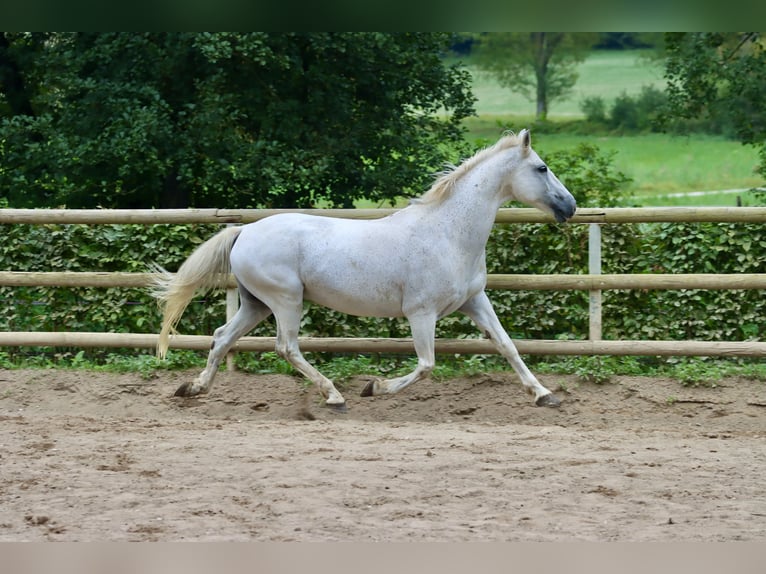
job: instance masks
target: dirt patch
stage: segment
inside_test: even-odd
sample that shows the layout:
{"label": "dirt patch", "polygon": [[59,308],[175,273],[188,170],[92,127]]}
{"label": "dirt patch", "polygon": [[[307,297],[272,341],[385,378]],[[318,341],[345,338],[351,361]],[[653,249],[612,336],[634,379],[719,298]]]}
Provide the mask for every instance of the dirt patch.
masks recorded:
{"label": "dirt patch", "polygon": [[322,406],[317,392],[289,376],[221,372],[210,395],[193,399],[173,398],[174,389],[195,372],[164,373],[155,380],[82,371],[0,371],[0,541],[41,540],[97,541],[106,540],[419,541],[525,540],[536,541],[585,540],[766,540],[766,499],[762,480],[766,473],[766,383],[728,378],[713,388],[686,388],[672,380],[624,377],[605,385],[584,384],[571,377],[540,377],[563,401],[561,409],[536,408],[511,373],[439,382],[421,382],[393,397],[358,398],[369,377],[358,377],[341,389],[349,401],[349,413],[339,415]]}

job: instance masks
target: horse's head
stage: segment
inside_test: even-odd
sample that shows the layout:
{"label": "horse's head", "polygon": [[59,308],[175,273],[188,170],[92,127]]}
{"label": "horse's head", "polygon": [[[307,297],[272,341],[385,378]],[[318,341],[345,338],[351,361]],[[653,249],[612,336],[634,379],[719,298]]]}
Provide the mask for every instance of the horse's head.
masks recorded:
{"label": "horse's head", "polygon": [[520,145],[520,159],[513,171],[510,183],[510,198],[538,208],[553,215],[557,222],[561,223],[569,219],[574,215],[576,208],[576,202],[573,196],[531,147],[531,140],[529,131],[525,129],[519,133]]}

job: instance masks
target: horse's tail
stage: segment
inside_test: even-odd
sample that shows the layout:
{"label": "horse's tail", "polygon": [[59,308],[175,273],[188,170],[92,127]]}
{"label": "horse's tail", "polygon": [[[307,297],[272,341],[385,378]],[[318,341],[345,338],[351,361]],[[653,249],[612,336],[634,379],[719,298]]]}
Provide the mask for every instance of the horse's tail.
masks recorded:
{"label": "horse's tail", "polygon": [[162,359],[166,356],[170,337],[188,304],[198,290],[206,292],[212,289],[222,289],[227,285],[230,272],[230,252],[241,231],[242,227],[230,227],[223,230],[198,247],[181,266],[176,274],[168,272],[159,266],[155,268],[155,275],[151,292],[157,300],[163,314],[163,321],[157,348],[157,356]]}

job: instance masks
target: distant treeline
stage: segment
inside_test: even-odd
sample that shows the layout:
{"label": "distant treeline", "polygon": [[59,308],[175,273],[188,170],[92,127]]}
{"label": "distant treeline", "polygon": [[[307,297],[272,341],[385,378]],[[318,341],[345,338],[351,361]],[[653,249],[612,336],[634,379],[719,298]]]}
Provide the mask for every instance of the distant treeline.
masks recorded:
{"label": "distant treeline", "polygon": [[[613,50],[644,49],[657,48],[661,46],[663,42],[663,34],[655,32],[654,33],[642,32],[599,32],[597,42],[593,47],[596,49]],[[466,55],[470,54],[475,41],[475,36],[471,34],[462,34],[458,33],[455,36],[450,48],[455,54]]]}

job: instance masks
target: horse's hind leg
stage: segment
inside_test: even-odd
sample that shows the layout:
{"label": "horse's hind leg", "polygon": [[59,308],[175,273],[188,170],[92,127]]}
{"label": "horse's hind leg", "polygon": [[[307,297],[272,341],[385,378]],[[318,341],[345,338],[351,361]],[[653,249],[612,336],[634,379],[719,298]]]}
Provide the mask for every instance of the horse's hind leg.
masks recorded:
{"label": "horse's hind leg", "polygon": [[361,392],[361,396],[369,396],[395,393],[418,381],[427,378],[433,370],[435,363],[434,341],[435,333],[436,317],[429,313],[409,317],[410,326],[416,353],[418,358],[418,364],[415,370],[405,376],[379,381],[373,381],[367,384]]}
{"label": "horse's hind leg", "polygon": [[298,336],[302,311],[302,300],[290,301],[284,296],[279,304],[274,304],[274,313],[277,324],[277,335],[276,350],[279,355],[286,360],[297,370],[318,387],[319,391],[326,400],[326,405],[338,411],[344,412],[346,408],[346,402],[344,398],[331,381],[323,375],[305,359],[299,348],[298,341]]}
{"label": "horse's hind leg", "polygon": [[541,406],[557,407],[561,404],[557,397],[540,383],[527,367],[521,358],[515,346],[500,322],[485,292],[481,293],[470,299],[459,309],[474,321],[478,327],[494,344],[499,351],[509,362],[520,378],[523,385],[528,392],[534,395],[536,405]]}
{"label": "horse's hind leg", "polygon": [[221,361],[226,355],[237,340],[256,326],[260,322],[271,314],[271,310],[264,304],[240,286],[240,307],[232,319],[224,325],[215,330],[212,345],[209,353],[206,367],[194,381],[185,383],[176,390],[175,396],[189,397],[208,392],[211,387]]}

